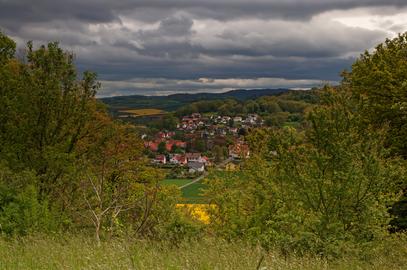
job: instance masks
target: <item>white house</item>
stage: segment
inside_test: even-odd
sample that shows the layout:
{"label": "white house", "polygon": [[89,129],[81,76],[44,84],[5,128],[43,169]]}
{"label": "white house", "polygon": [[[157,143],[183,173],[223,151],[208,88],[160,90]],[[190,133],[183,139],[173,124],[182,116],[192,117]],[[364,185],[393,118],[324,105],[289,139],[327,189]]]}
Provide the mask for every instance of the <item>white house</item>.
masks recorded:
{"label": "white house", "polygon": [[189,170],[190,173],[203,172],[205,168],[204,163],[198,162],[192,161],[194,162],[188,162],[188,166]]}
{"label": "white house", "polygon": [[242,120],[242,117],[237,116],[233,118],[233,120],[235,123],[238,122],[242,122],[243,118]]}

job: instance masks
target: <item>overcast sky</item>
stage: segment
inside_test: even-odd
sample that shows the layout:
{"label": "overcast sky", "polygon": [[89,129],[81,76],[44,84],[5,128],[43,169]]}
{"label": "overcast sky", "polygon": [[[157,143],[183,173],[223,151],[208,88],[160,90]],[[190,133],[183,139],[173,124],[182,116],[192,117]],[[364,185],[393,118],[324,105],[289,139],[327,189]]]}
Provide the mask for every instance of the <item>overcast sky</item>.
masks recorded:
{"label": "overcast sky", "polygon": [[0,29],[16,40],[20,48],[30,39],[37,45],[52,41],[60,41],[61,46],[76,53],[76,62],[80,70],[91,70],[97,72],[103,85],[98,96],[141,94],[159,95],[177,92],[219,92],[237,88],[276,88],[280,87],[307,88],[320,85],[326,82],[334,83],[340,80],[339,73],[350,65],[360,53],[389,38],[407,30],[407,0],[194,0],[0,0]]}

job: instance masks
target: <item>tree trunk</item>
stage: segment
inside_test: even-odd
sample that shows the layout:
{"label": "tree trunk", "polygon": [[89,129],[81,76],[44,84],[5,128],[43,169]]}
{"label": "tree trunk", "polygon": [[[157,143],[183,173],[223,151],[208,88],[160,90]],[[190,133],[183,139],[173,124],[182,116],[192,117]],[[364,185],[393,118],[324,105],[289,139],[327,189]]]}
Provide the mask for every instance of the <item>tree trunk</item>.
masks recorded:
{"label": "tree trunk", "polygon": [[95,226],[96,224],[95,229],[95,236],[97,244],[97,246],[100,246],[100,221],[97,220]]}

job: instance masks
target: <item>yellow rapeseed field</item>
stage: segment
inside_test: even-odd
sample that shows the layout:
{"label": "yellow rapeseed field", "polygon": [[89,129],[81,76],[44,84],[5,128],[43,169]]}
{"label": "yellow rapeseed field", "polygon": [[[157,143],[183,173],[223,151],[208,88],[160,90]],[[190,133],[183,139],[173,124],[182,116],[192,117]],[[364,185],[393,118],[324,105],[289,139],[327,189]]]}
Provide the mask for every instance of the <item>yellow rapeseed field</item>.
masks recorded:
{"label": "yellow rapeseed field", "polygon": [[165,111],[157,109],[152,108],[149,108],[145,109],[135,109],[121,110],[118,112],[123,113],[130,114],[134,116],[134,117],[141,116],[156,115],[165,113]]}
{"label": "yellow rapeseed field", "polygon": [[192,217],[204,223],[204,224],[208,224],[210,223],[210,219],[208,211],[209,209],[213,209],[216,205],[202,204],[177,204],[176,206],[177,208],[181,208],[186,210],[190,213]]}

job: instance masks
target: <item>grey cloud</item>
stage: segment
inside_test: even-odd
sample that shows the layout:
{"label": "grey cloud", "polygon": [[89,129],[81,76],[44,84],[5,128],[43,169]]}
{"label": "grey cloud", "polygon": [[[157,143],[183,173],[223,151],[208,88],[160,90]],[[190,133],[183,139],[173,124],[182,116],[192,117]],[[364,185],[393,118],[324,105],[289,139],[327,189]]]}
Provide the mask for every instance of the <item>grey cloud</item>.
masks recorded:
{"label": "grey cloud", "polygon": [[401,33],[405,31],[406,31],[406,25],[402,24],[393,24],[388,28],[391,30],[397,33]]}
{"label": "grey cloud", "polygon": [[[99,73],[99,77],[112,87],[111,93],[133,93],[146,90],[142,87],[119,90],[127,84],[120,84],[138,78],[152,79],[160,93],[166,90],[198,91],[203,89],[214,91],[232,86],[196,83],[199,78],[216,79],[238,78],[243,79],[272,78],[283,78],[297,83],[301,80],[338,81],[340,71],[349,67],[358,54],[389,37],[389,31],[406,31],[406,25],[392,20],[383,20],[383,29],[369,29],[346,25],[321,16],[325,12],[337,10],[349,10],[350,15],[356,7],[374,8],[374,15],[384,14],[388,16],[397,11],[395,7],[407,7],[406,0],[362,0],[358,1],[344,0],[327,1],[323,0],[254,0],[250,1],[236,0],[144,0],[140,1],[122,0],[74,0],[70,1],[40,0],[0,0],[0,28],[20,41],[34,40],[36,44],[58,40],[64,48],[76,53],[79,70],[91,69]],[[103,91],[108,95],[108,88]],[[183,81],[177,85],[176,80]]]}
{"label": "grey cloud", "polygon": [[170,17],[166,18],[160,22],[160,26],[157,32],[162,35],[167,35],[182,36],[190,34],[193,23],[192,19],[182,16],[180,17]]}
{"label": "grey cloud", "polygon": [[304,32],[302,36],[289,36],[286,38],[282,38],[272,45],[270,49],[274,55],[285,56],[292,56],[313,58],[332,57],[339,57],[347,53],[362,52],[386,38],[386,33],[382,31],[372,31],[354,28],[340,28],[332,29],[335,34],[335,37],[327,37],[327,32],[319,33],[317,35]]}
{"label": "grey cloud", "polygon": [[16,30],[21,22],[44,22],[68,19],[73,19],[88,23],[96,23],[116,21],[120,21],[119,14],[132,15],[141,20],[158,22],[162,17],[167,17],[177,11],[182,10],[201,18],[211,18],[221,20],[231,20],[246,17],[294,19],[307,19],[314,15],[325,11],[337,9],[349,9],[359,7],[388,6],[403,7],[407,5],[406,0],[337,0],[333,1],[319,0],[288,0],[284,1],[274,0],[253,0],[249,1],[237,0],[124,0],[74,0],[66,1],[44,0],[1,0],[0,18],[1,26]]}
{"label": "grey cloud", "polygon": [[[99,97],[117,95],[129,95],[135,93],[149,95],[165,95],[175,93],[186,93],[209,92],[222,92],[237,88],[235,87],[253,89],[258,88],[298,88],[309,88],[315,86],[319,86],[323,84],[323,82],[316,80],[292,80],[280,78],[264,77],[259,78],[245,79],[240,78],[214,79],[203,78],[192,80],[175,80],[159,78],[151,79],[141,78],[118,82],[112,81],[102,81],[104,87],[99,93]],[[335,84],[335,82],[331,82],[330,83]]]}
{"label": "grey cloud", "polygon": [[159,24],[158,28],[156,29],[139,30],[135,32],[132,32],[126,29],[125,34],[113,41],[112,45],[126,48],[140,55],[164,58],[196,58],[199,50],[198,46],[192,45],[191,40],[190,39],[194,32],[192,29],[193,24],[193,20],[185,16],[172,16],[163,19]]}
{"label": "grey cloud", "polygon": [[159,61],[148,58],[137,58],[124,60],[119,63],[110,63],[96,57],[91,63],[82,60],[78,56],[78,64],[81,69],[89,69],[97,71],[102,79],[114,80],[118,81],[123,80],[127,80],[136,77],[141,77],[150,78],[161,77],[169,79],[196,79],[201,77],[212,78],[233,78],[280,77],[290,79],[307,79],[330,80],[339,80],[339,73],[345,68],[349,68],[355,58],[334,58],[306,59],[296,60],[289,58],[278,58],[270,59],[262,57],[252,57],[244,60],[233,60],[229,58],[221,58],[218,64],[212,64],[208,63],[204,64],[188,59],[176,61],[168,60],[163,60]]}
{"label": "grey cloud", "polygon": [[62,20],[76,20],[87,23],[102,22],[106,22],[118,20],[118,18],[114,11],[114,9],[110,8],[115,1],[103,1],[82,1],[78,0],[68,1],[40,0],[36,1],[26,0],[0,0],[0,22],[2,26],[15,30],[19,29],[23,23],[27,23],[46,22]]}
{"label": "grey cloud", "polygon": [[135,36],[135,39],[139,41],[139,44],[143,47],[135,49],[141,54],[156,57],[173,58],[185,57],[192,58],[196,57],[197,50],[191,43],[190,39],[193,32],[192,28],[193,24],[193,19],[183,16],[173,16],[163,19],[160,23],[158,29],[154,30],[139,31]]}

